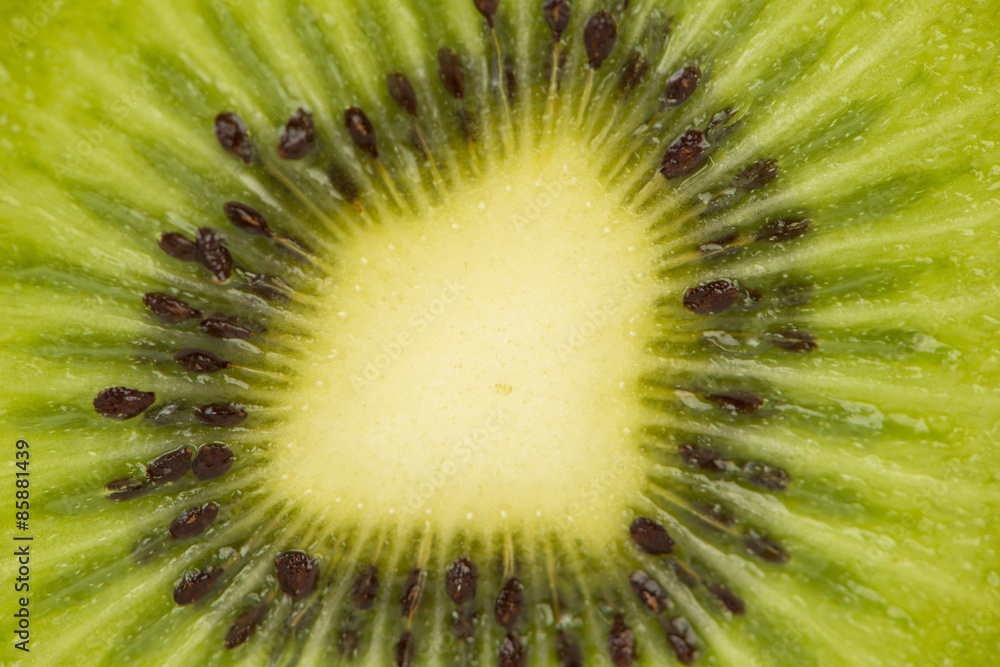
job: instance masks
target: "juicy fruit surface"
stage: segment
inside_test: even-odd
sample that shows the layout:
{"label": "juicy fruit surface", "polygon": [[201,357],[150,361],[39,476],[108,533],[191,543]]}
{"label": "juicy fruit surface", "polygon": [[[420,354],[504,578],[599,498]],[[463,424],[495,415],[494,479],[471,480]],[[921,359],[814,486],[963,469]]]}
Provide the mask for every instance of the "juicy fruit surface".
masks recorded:
{"label": "juicy fruit surface", "polygon": [[[568,664],[575,650],[591,664],[774,665],[982,665],[998,654],[1000,576],[994,527],[1000,514],[996,449],[1000,412],[996,265],[1000,243],[996,3],[635,2],[575,2],[557,50],[548,13],[565,3],[489,1],[132,3],[127,7],[55,6],[34,17],[2,10],[10,38],[0,49],[0,144],[11,157],[0,164],[2,405],[5,443],[30,442],[33,642],[30,657],[5,644],[3,659],[13,664]],[[317,147],[300,162],[278,157],[285,122],[301,107],[314,115]],[[212,127],[220,112],[239,113],[254,140],[253,152],[225,151]],[[394,70],[407,74],[418,98],[417,124],[385,82]],[[203,350],[230,364],[215,372],[192,372],[176,360],[180,350]],[[245,210],[238,229],[225,203],[236,200],[264,214],[271,236]],[[252,291],[252,273],[280,276],[279,297]],[[468,461],[450,455],[480,428],[488,434]],[[156,404],[135,408],[115,386],[156,393]],[[180,233],[200,246],[185,262],[183,244],[164,247],[162,233]],[[635,86],[621,84],[639,50],[649,63]],[[459,96],[453,66],[438,49],[452,48],[465,78]],[[173,307],[152,292],[185,301],[197,314]],[[494,77],[497,48],[512,62]],[[477,568],[451,573],[460,556]],[[3,615],[18,603],[7,589]]]}

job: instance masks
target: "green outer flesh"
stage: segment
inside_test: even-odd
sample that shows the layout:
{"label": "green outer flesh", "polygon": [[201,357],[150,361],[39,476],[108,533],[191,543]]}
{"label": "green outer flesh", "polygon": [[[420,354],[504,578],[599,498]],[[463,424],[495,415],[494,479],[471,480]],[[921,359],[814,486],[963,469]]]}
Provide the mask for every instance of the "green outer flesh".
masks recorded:
{"label": "green outer flesh", "polygon": [[[784,208],[830,209],[822,234],[791,251],[726,266],[735,278],[767,280],[785,269],[807,273],[832,288],[817,299],[807,317],[810,328],[831,341],[816,358],[761,359],[751,377],[765,383],[787,409],[748,438],[731,424],[717,430],[809,481],[810,489],[776,498],[723,489],[732,504],[752,512],[761,526],[791,540],[794,567],[778,571],[707,549],[705,558],[740,589],[751,611],[745,620],[705,620],[703,637],[712,648],[698,664],[793,664],[986,665],[1000,652],[1000,573],[995,528],[1000,518],[1000,354],[995,269],[1000,251],[997,30],[1000,2],[840,3],[839,10],[796,3],[675,2],[678,58],[705,56],[713,63],[711,95],[722,104],[741,100],[759,77],[801,61],[803,73],[791,73],[750,115],[740,143],[718,155],[717,166],[730,172],[763,152],[799,160],[781,181]],[[170,23],[194,1],[95,8],[96,3],[49,5],[50,17],[29,40],[0,43],[0,239],[0,415],[5,452],[21,437],[32,442],[32,604],[98,559],[123,558],[135,538],[172,514],[151,502],[110,509],[93,496],[120,467],[105,451],[144,461],[148,451],[130,430],[96,420],[88,411],[96,387],[144,382],[148,372],[128,357],[131,347],[152,336],[136,294],[176,282],[171,266],[149,252],[156,234],[175,213],[193,227],[215,220],[195,199],[210,173],[231,190],[232,159],[217,148],[207,120],[224,107],[239,110],[254,127],[266,127],[300,104],[322,109],[339,129],[336,112],[352,98],[371,108],[391,108],[382,84],[387,62],[429,68],[424,39],[389,38],[390,51],[373,56],[367,43],[336,41],[342,81],[301,66],[300,43],[264,32],[286,24],[268,18],[295,12],[283,3],[232,3],[254,42],[286,78],[255,84],[256,63],[239,77],[231,59],[215,63],[216,98],[188,97],[179,73],[148,83],[141,76],[182,52],[199,75],[198,58],[223,54],[207,25]],[[217,647],[231,612],[174,609],[167,597],[178,568],[151,574],[122,563],[108,588],[71,590],[71,600],[93,599],[97,609],[68,604],[33,619],[31,659],[13,650],[4,629],[3,664],[75,664],[121,664],[119,652],[139,619],[169,614],[161,627],[190,630],[195,638],[177,648],[131,646],[133,664],[192,664]],[[480,23],[470,1],[435,2],[437,38],[478,46]],[[743,377],[741,365],[720,363],[694,346],[665,364],[664,380],[696,376]],[[55,173],[86,130],[110,122],[79,169]],[[650,627],[639,633],[641,664],[663,664],[662,640]],[[329,5],[335,35],[369,3],[339,0]],[[8,35],[22,34],[38,7],[0,9]],[[512,17],[535,17],[523,37],[540,51],[544,34],[530,3],[513,3]],[[857,122],[864,141],[828,142],[824,133],[834,121]],[[725,16],[748,29],[721,47],[711,33]],[[897,207],[879,207],[878,190],[897,184],[913,199]],[[665,292],[676,295],[703,273],[697,268],[668,277]],[[188,168],[173,180],[152,169],[180,159]],[[259,483],[251,471],[225,481],[226,491]],[[667,218],[681,201],[667,196],[648,205]],[[16,604],[7,584],[0,602],[5,629]],[[679,412],[662,426],[703,425],[695,415]],[[867,278],[874,284],[840,297],[834,287]],[[187,395],[216,399],[219,391],[190,382]],[[829,13],[848,17],[832,29],[821,18]],[[665,242],[666,250],[690,248],[691,239]],[[666,465],[650,477],[669,480],[676,474]],[[263,665],[267,651],[239,655]],[[226,303],[223,290],[209,286],[208,297]],[[128,227],[114,217],[135,207]],[[448,664],[444,656],[431,654],[423,664]],[[604,563],[622,581],[628,570]],[[94,346],[122,352],[95,357]],[[1,468],[13,479],[13,454]],[[579,1],[578,18],[595,7]],[[369,660],[387,665],[387,653]]]}

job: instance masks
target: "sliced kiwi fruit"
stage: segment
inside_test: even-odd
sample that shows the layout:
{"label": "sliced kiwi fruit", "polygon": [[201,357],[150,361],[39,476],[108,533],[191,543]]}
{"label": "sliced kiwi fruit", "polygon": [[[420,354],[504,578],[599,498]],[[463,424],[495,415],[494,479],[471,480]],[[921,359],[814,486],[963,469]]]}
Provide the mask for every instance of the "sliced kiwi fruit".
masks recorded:
{"label": "sliced kiwi fruit", "polygon": [[1,9],[7,37],[0,49],[2,408],[6,507],[5,528],[31,547],[26,589],[5,566],[3,664],[88,665],[989,665],[1000,651],[999,462],[1000,96],[995,2],[538,0],[218,1],[42,3]]}

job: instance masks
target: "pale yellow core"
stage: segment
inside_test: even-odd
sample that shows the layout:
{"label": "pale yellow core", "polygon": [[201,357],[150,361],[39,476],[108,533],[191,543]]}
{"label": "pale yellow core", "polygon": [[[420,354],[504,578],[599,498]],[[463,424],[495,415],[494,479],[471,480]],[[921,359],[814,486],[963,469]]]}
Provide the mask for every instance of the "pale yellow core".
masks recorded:
{"label": "pale yellow core", "polygon": [[659,295],[651,269],[655,259],[645,227],[598,184],[590,156],[564,146],[501,166],[477,182],[463,184],[446,202],[414,218],[390,219],[359,233],[338,250],[338,271],[322,291],[308,358],[290,402],[292,410],[276,443],[289,450],[275,457],[282,488],[336,525],[430,528],[446,533],[469,531],[489,536],[505,529],[543,533],[554,528],[564,537],[598,544],[621,539],[630,505],[637,502],[649,464],[641,452],[642,426],[652,422],[639,398],[638,380],[654,363],[646,347],[655,335],[652,306]]}

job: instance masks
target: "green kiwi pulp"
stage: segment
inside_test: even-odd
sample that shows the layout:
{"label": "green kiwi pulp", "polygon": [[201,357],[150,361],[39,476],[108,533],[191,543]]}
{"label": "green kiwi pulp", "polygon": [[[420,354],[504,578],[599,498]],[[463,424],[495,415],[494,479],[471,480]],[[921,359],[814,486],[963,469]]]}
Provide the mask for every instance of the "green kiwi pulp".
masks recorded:
{"label": "green kiwi pulp", "polygon": [[[4,664],[271,665],[987,665],[1000,652],[1000,577],[995,528],[1000,517],[1000,367],[995,266],[1000,256],[1000,170],[996,3],[912,2],[445,0],[175,1],[5,8],[0,68],[2,371],[6,484],[32,541],[26,588],[4,585]],[[17,636],[9,619],[28,608],[31,635]]]}

